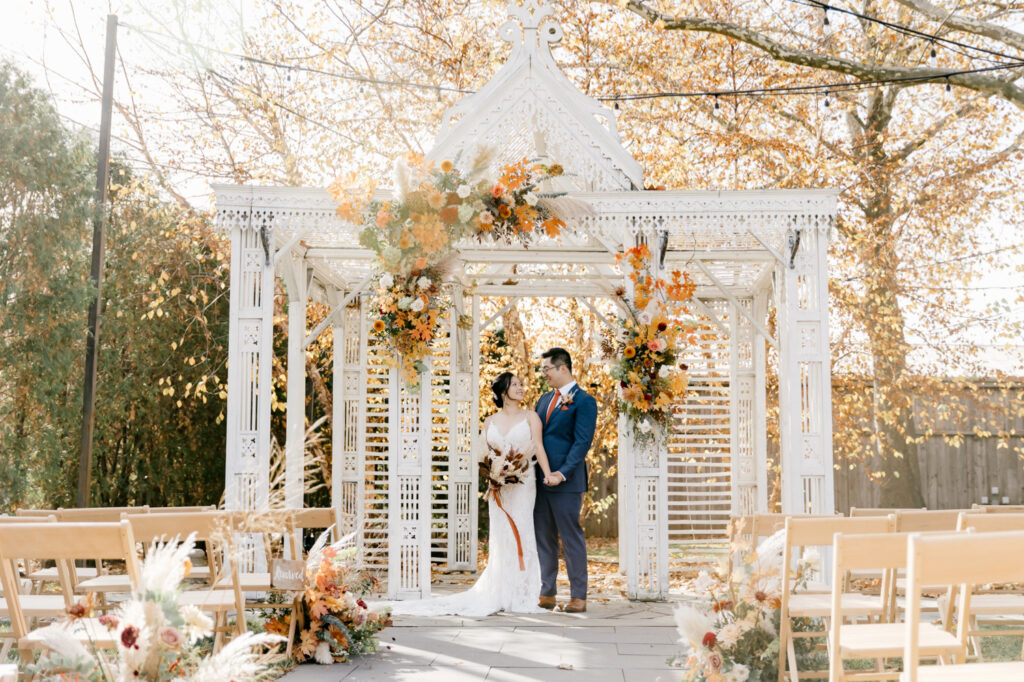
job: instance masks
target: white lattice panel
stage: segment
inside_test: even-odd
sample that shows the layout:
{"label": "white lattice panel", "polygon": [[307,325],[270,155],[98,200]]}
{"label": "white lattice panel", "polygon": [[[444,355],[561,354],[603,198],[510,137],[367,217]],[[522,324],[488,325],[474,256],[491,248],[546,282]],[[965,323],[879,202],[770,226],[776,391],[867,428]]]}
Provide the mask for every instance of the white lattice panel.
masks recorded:
{"label": "white lattice panel", "polygon": [[[716,540],[724,538],[732,505],[731,478],[731,441],[730,421],[731,399],[729,382],[730,348],[728,334],[705,318],[698,329],[698,345],[687,349],[680,360],[689,366],[689,385],[685,400],[676,406],[673,432],[669,440],[668,492],[668,530],[670,543]],[[704,302],[718,319],[726,322],[729,318],[727,301],[715,299]]]}

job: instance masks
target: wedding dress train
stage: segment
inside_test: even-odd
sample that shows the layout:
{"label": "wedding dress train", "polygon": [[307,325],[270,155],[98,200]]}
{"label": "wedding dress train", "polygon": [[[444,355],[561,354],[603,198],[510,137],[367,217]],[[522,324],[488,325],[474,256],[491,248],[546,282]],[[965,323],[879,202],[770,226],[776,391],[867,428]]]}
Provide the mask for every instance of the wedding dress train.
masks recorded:
{"label": "wedding dress train", "polygon": [[[533,513],[536,490],[535,467],[531,465],[522,483],[504,486],[500,491],[501,505],[514,521],[519,533],[522,546],[524,570],[520,570],[517,544],[509,519],[492,496],[489,502],[489,534],[487,566],[477,581],[469,590],[451,595],[428,599],[390,602],[393,615],[414,615],[418,616],[457,615],[472,617],[482,617],[501,611],[517,613],[535,613],[546,612],[537,605],[541,584],[539,563],[534,532]],[[491,421],[486,436],[487,444],[503,452],[510,448],[533,455],[534,447],[528,420],[523,418],[504,434]]]}

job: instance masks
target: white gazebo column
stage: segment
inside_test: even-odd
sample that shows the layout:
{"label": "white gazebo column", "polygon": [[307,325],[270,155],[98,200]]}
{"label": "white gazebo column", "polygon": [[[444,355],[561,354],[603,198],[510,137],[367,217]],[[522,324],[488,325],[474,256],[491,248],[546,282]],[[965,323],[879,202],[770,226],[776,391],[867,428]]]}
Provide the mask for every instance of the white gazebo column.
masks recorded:
{"label": "white gazebo column", "polygon": [[[365,401],[365,374],[361,372],[361,348],[367,332],[365,316],[360,314],[360,300],[358,296],[333,318],[333,378],[332,405],[334,430],[332,436],[332,506],[340,511],[342,528],[337,530],[340,536],[361,530],[364,508],[360,484],[360,474],[364,465],[363,448],[365,435],[362,427]],[[361,544],[361,532],[357,537],[357,544]],[[332,307],[340,304],[335,300],[331,300]]]}
{"label": "white gazebo column", "polygon": [[387,592],[390,599],[426,598],[430,595],[431,466],[431,370],[423,374],[419,390],[411,393],[406,387],[399,369],[391,369],[389,380],[388,536],[388,571]]}
{"label": "white gazebo column", "polygon": [[448,502],[448,547],[447,566],[449,570],[476,570],[476,556],[471,509],[475,508],[476,496],[475,483],[477,474],[473,454],[473,434],[476,429],[473,409],[476,389],[469,346],[468,331],[459,328],[458,322],[465,309],[463,289],[457,286],[452,291],[453,306],[450,313],[449,342],[449,361],[450,375],[448,433],[449,479]]}
{"label": "white gazebo column", "polygon": [[625,416],[620,416],[618,424],[619,476],[624,478],[622,489],[624,495],[619,504],[625,504],[626,529],[620,529],[620,538],[625,535],[625,571],[627,578],[627,598],[640,600],[666,599],[668,592],[668,566],[669,562],[667,500],[667,467],[668,455],[666,447],[652,447],[648,445],[638,448],[634,444],[631,426]]}
{"label": "white gazebo column", "polygon": [[[763,486],[757,476],[755,440],[755,398],[756,380],[754,366],[754,345],[757,334],[748,317],[753,315],[753,298],[739,298],[729,308],[730,350],[730,392],[731,514],[735,516],[749,515],[757,511],[759,484]],[[744,316],[737,308],[738,303],[748,314]]]}
{"label": "white gazebo column", "polygon": [[[767,431],[767,375],[766,340],[756,333],[753,338],[753,368],[754,372],[753,417],[754,458],[757,485],[756,489],[755,512],[767,512],[768,466]],[[768,292],[763,288],[755,291],[753,302],[753,318],[759,323],[766,326],[768,302]]]}
{"label": "white gazebo column", "polygon": [[815,227],[805,227],[790,235],[786,256],[791,259],[791,267],[779,267],[777,314],[779,325],[779,378],[780,440],[782,483],[782,512],[788,514],[834,512],[833,466],[831,422],[831,393],[827,295],[827,233]]}
{"label": "white gazebo column", "polygon": [[285,508],[302,508],[304,504],[304,469],[305,417],[305,388],[306,380],[305,357],[306,323],[309,277],[304,259],[286,254],[283,267],[288,298],[288,338],[286,404],[285,487]]}
{"label": "white gazebo column", "polygon": [[[255,216],[251,207],[247,210],[223,210],[217,217],[231,227],[230,320],[228,346],[229,352],[226,421],[225,504],[228,509],[243,510],[264,509],[268,506],[270,453],[270,396],[272,389],[274,268],[273,235],[269,217],[262,212]],[[255,537],[245,536],[239,539],[243,570],[257,571],[265,570],[262,552],[253,552]]]}

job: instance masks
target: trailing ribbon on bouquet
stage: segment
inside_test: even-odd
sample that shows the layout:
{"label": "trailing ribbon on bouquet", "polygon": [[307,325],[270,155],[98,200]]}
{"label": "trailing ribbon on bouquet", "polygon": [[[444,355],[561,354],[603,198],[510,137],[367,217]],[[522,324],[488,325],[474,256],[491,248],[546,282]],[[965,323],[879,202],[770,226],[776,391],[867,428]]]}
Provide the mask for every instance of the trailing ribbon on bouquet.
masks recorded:
{"label": "trailing ribbon on bouquet", "polygon": [[492,494],[495,501],[500,510],[505,514],[509,522],[517,544],[518,561],[520,570],[524,572],[525,568],[521,538],[517,527],[511,516],[502,505],[498,489],[492,489]]}

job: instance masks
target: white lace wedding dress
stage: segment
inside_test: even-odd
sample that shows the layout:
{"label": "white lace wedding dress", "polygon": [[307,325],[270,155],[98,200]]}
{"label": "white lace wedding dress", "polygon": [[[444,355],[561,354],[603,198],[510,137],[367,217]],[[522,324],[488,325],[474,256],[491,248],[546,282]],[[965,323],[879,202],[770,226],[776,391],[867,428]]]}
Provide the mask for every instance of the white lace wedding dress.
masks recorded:
{"label": "white lace wedding dress", "polygon": [[[504,486],[500,492],[501,504],[517,525],[522,547],[525,570],[520,570],[516,540],[508,518],[492,497],[489,501],[489,534],[487,566],[475,584],[467,591],[431,599],[389,602],[393,615],[414,615],[418,616],[457,615],[472,617],[482,617],[501,611],[519,613],[546,612],[537,605],[541,582],[533,520],[533,512],[536,493],[535,466],[530,466],[523,483]],[[520,452],[533,453],[534,447],[528,420],[524,418],[503,435],[492,420],[485,438],[489,445],[502,452],[511,447]]]}

